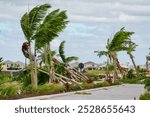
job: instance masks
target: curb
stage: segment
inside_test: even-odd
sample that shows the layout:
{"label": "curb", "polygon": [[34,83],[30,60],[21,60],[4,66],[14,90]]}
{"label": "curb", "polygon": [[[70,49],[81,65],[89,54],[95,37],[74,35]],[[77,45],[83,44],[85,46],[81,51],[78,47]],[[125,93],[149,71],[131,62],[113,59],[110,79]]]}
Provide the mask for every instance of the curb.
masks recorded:
{"label": "curb", "polygon": [[33,97],[18,99],[19,100],[45,100],[51,98],[59,97],[63,96],[72,95],[76,93],[76,92],[80,92],[81,91],[82,92],[83,91],[87,92],[101,90],[105,90],[106,88],[109,89],[114,87],[118,87],[126,85],[124,84],[120,85],[111,86],[96,88],[92,89],[88,89],[75,91],[63,93],[57,94],[46,95]]}

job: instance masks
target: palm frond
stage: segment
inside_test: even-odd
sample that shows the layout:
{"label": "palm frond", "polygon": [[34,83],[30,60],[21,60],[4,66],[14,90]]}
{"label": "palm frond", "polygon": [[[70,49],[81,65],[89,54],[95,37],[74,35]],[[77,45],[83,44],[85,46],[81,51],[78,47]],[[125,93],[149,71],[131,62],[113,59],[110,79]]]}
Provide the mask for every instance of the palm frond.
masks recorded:
{"label": "palm frond", "polygon": [[106,51],[93,51],[98,54],[96,55],[99,57],[105,56],[108,56],[108,52]]}
{"label": "palm frond", "polygon": [[74,56],[70,56],[72,57],[67,57],[66,60],[67,63],[72,62],[70,61],[78,60],[78,57]]}
{"label": "palm frond", "polygon": [[40,27],[37,32],[34,38],[36,39],[36,45],[37,49],[41,48],[44,45],[48,43],[54,39],[56,37],[57,37],[59,32],[63,31],[63,30],[66,26],[67,22],[68,24],[67,18],[66,11],[60,11],[58,8],[57,10],[53,10],[55,11],[49,13],[44,20],[43,24],[41,25],[40,26]]}
{"label": "palm frond", "polygon": [[49,4],[42,4],[44,5],[34,7],[29,13],[26,12],[22,17],[20,22],[21,24],[22,29],[27,40],[30,41],[31,41],[32,37],[34,34],[36,30],[39,26],[40,25],[42,20],[44,19],[47,12],[47,10],[52,6]]}
{"label": "palm frond", "polygon": [[65,55],[64,48],[65,41],[63,41],[60,43],[59,50],[59,54],[63,62],[66,63],[66,59]]}
{"label": "palm frond", "polygon": [[124,27],[120,29],[121,30],[117,32],[114,36],[111,42],[110,43],[109,49],[112,51],[120,51],[125,49],[125,43],[126,41],[130,41],[130,37],[135,33],[133,32],[125,31],[125,28]]}

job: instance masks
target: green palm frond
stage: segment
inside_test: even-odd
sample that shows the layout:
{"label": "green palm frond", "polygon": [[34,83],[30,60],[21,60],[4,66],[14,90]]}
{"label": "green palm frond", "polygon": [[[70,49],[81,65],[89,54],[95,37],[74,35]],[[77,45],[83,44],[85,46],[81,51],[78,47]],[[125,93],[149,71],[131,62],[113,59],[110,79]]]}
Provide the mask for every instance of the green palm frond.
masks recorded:
{"label": "green palm frond", "polygon": [[59,50],[59,54],[63,62],[66,63],[66,59],[65,55],[64,48],[65,41],[63,41],[60,43]]}
{"label": "green palm frond", "polygon": [[66,60],[67,63],[72,62],[70,61],[78,60],[78,57],[74,56],[70,56],[72,57],[67,57]]}
{"label": "green palm frond", "polygon": [[57,10],[53,10],[55,11],[49,13],[44,20],[43,24],[40,25],[40,27],[37,32],[35,36],[34,37],[36,40],[36,49],[39,49],[40,48],[51,41],[56,37],[57,37],[59,32],[63,31],[63,30],[66,26],[67,22],[68,24],[67,18],[66,11],[60,11],[58,8]]}
{"label": "green palm frond", "polygon": [[22,17],[20,23],[21,21],[21,26],[25,36],[28,41],[31,41],[32,37],[35,33],[36,29],[38,28],[42,21],[44,19],[47,12],[47,10],[52,6],[49,4],[42,4],[44,5],[34,7],[29,13],[25,13]]}
{"label": "green palm frond", "polygon": [[97,53],[97,56],[100,57],[104,56],[108,56],[108,52],[106,51],[94,51],[94,53]]}
{"label": "green palm frond", "polygon": [[124,30],[126,29],[124,27],[120,29],[121,30],[117,32],[114,36],[111,42],[110,43],[109,49],[112,51],[121,51],[127,49],[125,45],[126,42],[129,41],[130,41],[130,37],[135,33],[133,32],[129,32]]}

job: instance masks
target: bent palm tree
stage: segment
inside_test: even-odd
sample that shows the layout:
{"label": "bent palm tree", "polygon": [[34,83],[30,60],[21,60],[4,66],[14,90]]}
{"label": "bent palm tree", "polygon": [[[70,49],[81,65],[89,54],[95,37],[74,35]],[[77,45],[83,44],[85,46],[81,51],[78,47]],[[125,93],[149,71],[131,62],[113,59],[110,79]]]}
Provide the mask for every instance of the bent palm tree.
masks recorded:
{"label": "bent palm tree", "polygon": [[133,42],[129,41],[127,44],[127,49],[126,50],[128,55],[129,55],[132,62],[135,70],[136,70],[137,76],[138,74],[138,70],[136,64],[134,60],[134,55],[133,57],[132,52],[134,52],[136,47],[138,46]]}
{"label": "bent palm tree", "polygon": [[37,86],[37,76],[36,61],[36,57],[33,55],[36,55],[36,52],[34,48],[33,53],[32,55],[32,52],[31,45],[34,40],[35,40],[34,35],[36,34],[37,30],[41,24],[41,23],[45,17],[45,16],[47,12],[47,10],[52,6],[49,4],[42,4],[44,5],[34,7],[30,12],[26,12],[22,17],[20,23],[21,23],[21,27],[23,31],[25,38],[27,41],[29,45],[29,47],[27,51],[28,51],[30,61],[31,71],[31,80],[32,86],[36,88]]}
{"label": "bent palm tree", "polygon": [[45,54],[45,58],[46,64],[48,68],[49,78],[49,82],[50,82],[55,79],[55,74],[54,67],[52,59],[51,50],[51,44],[50,44],[52,40],[54,40],[55,37],[58,37],[58,33],[62,31],[63,31],[63,30],[66,26],[67,22],[68,24],[67,18],[66,11],[61,11],[58,9],[56,10],[55,10],[49,13],[45,18],[43,22],[38,29],[37,32],[34,37],[36,40],[35,47],[36,45],[36,50],[43,48],[44,48]]}

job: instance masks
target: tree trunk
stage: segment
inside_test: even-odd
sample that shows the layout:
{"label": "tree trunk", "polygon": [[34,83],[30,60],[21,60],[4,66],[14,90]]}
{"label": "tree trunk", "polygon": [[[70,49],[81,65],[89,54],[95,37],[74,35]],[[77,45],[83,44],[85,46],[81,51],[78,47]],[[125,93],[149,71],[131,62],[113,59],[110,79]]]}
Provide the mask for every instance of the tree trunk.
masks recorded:
{"label": "tree trunk", "polygon": [[35,57],[32,55],[31,46],[29,46],[29,56],[30,60],[31,74],[31,83],[33,88],[37,88],[37,76],[35,70],[35,64],[34,66],[35,62]]}
{"label": "tree trunk", "polygon": [[107,55],[107,59],[106,70],[106,80],[107,80],[109,76],[108,77],[109,73],[109,70],[108,65],[109,61],[109,57]]}
{"label": "tree trunk", "polygon": [[115,53],[112,53],[113,62],[114,66],[114,74],[112,83],[114,83],[115,79],[119,78],[118,77],[117,70],[117,66],[116,57]]}
{"label": "tree trunk", "polygon": [[137,77],[139,74],[137,67],[133,58],[133,56],[130,52],[129,54],[130,58],[133,64],[134,68],[136,71]]}
{"label": "tree trunk", "polygon": [[48,46],[48,50],[49,60],[49,65],[48,63],[49,67],[49,78],[50,76],[49,82],[50,82],[55,79],[55,74],[53,62],[51,52],[51,46],[49,42]]}

